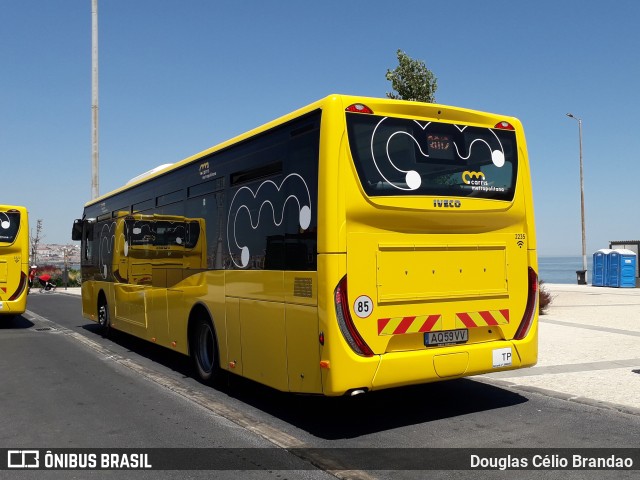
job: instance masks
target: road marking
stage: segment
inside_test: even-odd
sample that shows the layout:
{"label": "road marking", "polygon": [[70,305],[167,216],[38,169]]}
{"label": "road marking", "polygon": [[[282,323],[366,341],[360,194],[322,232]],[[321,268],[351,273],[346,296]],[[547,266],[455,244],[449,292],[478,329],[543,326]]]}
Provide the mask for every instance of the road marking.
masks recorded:
{"label": "road marking", "polygon": [[548,319],[540,319],[540,323],[546,323],[577,328],[579,328],[617,334],[640,337],[640,331],[629,330],[606,327],[597,326],[593,325]]}
{"label": "road marking", "polygon": [[237,425],[250,431],[279,447],[287,450],[295,456],[340,479],[371,480],[375,479],[365,471],[349,470],[333,470],[334,466],[331,461],[305,452],[305,448],[313,449],[302,441],[270,425],[260,421],[230,406],[212,399],[200,392],[196,392],[177,381],[160,374],[114,352],[85,336],[71,330],[33,312],[26,310],[32,319],[45,324],[55,326],[58,332],[73,338],[101,355],[104,360],[113,361],[127,368],[149,380],[193,402],[215,414],[229,420]]}
{"label": "road marking", "polygon": [[540,367],[536,366],[528,369],[524,369],[516,371],[507,371],[491,373],[490,376],[493,378],[511,378],[535,376],[549,374],[558,374],[583,372],[624,368],[631,367],[637,367],[640,363],[640,358],[626,359],[609,361],[593,362],[589,362],[574,364],[550,365],[552,366]]}

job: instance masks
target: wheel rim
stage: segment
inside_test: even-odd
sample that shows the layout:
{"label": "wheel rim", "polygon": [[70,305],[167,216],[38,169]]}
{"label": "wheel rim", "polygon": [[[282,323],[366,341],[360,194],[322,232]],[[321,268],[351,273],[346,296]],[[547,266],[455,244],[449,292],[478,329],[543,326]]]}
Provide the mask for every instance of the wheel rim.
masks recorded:
{"label": "wheel rim", "polygon": [[204,372],[209,373],[213,370],[214,360],[214,346],[213,333],[209,325],[203,323],[199,328],[198,337],[198,347],[197,352],[200,366]]}

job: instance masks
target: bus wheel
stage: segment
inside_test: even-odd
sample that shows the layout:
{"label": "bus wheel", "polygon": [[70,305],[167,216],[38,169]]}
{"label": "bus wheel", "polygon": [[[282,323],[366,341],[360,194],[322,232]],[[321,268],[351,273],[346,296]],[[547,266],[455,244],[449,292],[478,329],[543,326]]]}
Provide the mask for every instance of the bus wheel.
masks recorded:
{"label": "bus wheel", "polygon": [[212,325],[207,319],[201,318],[196,318],[193,327],[190,342],[190,349],[196,372],[201,381],[207,384],[213,384],[219,375],[219,367],[217,357],[217,350],[215,334]]}
{"label": "bus wheel", "polygon": [[104,336],[108,336],[110,329],[110,322],[108,305],[105,299],[101,295],[98,305],[98,322],[101,328],[102,334]]}

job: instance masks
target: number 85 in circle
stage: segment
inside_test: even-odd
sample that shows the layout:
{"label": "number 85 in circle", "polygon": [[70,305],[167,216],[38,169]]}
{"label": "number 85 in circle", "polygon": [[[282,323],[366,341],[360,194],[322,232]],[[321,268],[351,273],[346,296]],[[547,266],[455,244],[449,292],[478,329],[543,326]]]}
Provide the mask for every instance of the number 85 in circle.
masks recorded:
{"label": "number 85 in circle", "polygon": [[366,318],[370,316],[373,310],[373,303],[370,297],[365,295],[361,295],[355,299],[353,306],[353,310],[356,315],[360,318]]}

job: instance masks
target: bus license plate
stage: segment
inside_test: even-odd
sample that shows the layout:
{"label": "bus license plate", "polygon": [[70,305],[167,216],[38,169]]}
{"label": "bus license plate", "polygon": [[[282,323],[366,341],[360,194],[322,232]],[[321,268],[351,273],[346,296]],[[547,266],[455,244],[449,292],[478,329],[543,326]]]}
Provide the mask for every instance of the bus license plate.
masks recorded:
{"label": "bus license plate", "polygon": [[468,329],[459,329],[457,330],[449,330],[443,331],[425,332],[424,337],[424,342],[425,346],[435,346],[457,344],[468,342]]}

